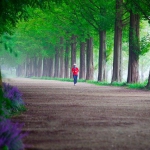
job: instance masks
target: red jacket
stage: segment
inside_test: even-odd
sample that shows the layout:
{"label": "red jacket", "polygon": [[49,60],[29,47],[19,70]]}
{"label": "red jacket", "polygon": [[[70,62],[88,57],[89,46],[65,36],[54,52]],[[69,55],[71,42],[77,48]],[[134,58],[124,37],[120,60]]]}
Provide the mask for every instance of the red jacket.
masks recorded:
{"label": "red jacket", "polygon": [[72,71],[73,75],[78,75],[79,70],[76,66],[75,69],[73,66]]}

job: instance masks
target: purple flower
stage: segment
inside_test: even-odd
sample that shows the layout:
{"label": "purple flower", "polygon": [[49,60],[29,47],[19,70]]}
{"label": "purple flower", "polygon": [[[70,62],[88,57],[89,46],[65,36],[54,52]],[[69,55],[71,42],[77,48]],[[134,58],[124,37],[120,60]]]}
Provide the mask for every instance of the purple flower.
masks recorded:
{"label": "purple flower", "polygon": [[8,120],[4,119],[1,119],[0,122],[0,150],[3,146],[7,146],[9,150],[22,150],[24,149],[24,145],[22,141],[22,139],[26,134],[21,133],[22,124],[14,123],[13,124],[10,120],[6,119]]}
{"label": "purple flower", "polygon": [[24,103],[22,99],[22,94],[21,93],[18,89],[18,88],[5,83],[3,83],[3,89],[4,97],[9,99],[14,103],[17,105],[23,105]]}

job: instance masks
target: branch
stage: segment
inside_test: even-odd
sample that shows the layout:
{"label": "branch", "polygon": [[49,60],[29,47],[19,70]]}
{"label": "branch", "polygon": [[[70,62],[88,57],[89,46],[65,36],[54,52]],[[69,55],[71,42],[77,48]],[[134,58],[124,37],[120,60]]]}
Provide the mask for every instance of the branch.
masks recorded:
{"label": "branch", "polygon": [[99,7],[91,0],[89,0],[92,4],[94,6],[99,10],[101,8]]}

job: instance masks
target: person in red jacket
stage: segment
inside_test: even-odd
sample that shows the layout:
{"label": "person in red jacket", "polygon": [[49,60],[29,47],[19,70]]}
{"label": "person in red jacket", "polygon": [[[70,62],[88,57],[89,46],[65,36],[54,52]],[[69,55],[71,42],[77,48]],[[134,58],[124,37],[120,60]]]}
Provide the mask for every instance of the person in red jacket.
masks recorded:
{"label": "person in red jacket", "polygon": [[72,70],[73,77],[74,81],[74,85],[78,84],[77,83],[78,74],[79,70],[76,66],[76,64],[74,64]]}

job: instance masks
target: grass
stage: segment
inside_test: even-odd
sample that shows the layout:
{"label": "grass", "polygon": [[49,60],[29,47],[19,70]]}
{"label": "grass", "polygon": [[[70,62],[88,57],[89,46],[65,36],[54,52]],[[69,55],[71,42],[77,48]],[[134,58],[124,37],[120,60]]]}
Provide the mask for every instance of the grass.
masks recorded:
{"label": "grass", "polygon": [[93,81],[89,80],[91,81],[86,81],[87,83],[94,84],[100,86],[126,86],[126,83],[122,82],[112,82],[114,83],[103,82]]}
{"label": "grass", "polygon": [[[129,84],[125,82],[115,82],[111,83],[105,82],[100,82],[91,80],[79,79],[78,78],[78,82],[85,82],[91,84],[93,84],[99,86],[113,86],[122,87],[126,87],[130,89],[146,89],[145,87],[147,83],[147,81],[146,81],[142,83],[135,83]],[[44,77],[31,77],[32,79],[36,79],[51,80],[64,81],[69,82],[73,82],[73,79],[67,78],[60,78]],[[148,90],[150,90],[149,88]]]}
{"label": "grass", "polygon": [[[128,88],[133,89],[146,89],[146,87],[144,86],[146,86],[145,82],[143,83],[137,83],[131,84],[127,84]],[[149,88],[148,90],[150,90]]]}
{"label": "grass", "polygon": [[[113,86],[122,87],[126,87],[130,89],[146,89],[146,87],[145,87],[148,81],[146,81],[142,83],[131,83],[133,84],[129,83],[131,84],[124,82],[115,82],[111,83],[105,82],[91,81],[86,81],[87,83],[94,84],[100,86]],[[150,88],[148,89],[146,90],[150,90]]]}
{"label": "grass", "polygon": [[27,111],[27,108],[23,105],[20,106],[20,107],[13,111],[12,110],[12,115],[11,113],[10,117],[18,116],[22,114],[22,113]]}
{"label": "grass", "polygon": [[[73,79],[69,78],[59,78],[45,77],[30,77],[33,79],[37,79],[50,80],[55,80],[60,81],[73,82]],[[78,82],[86,82],[86,80],[84,79],[78,79]]]}

